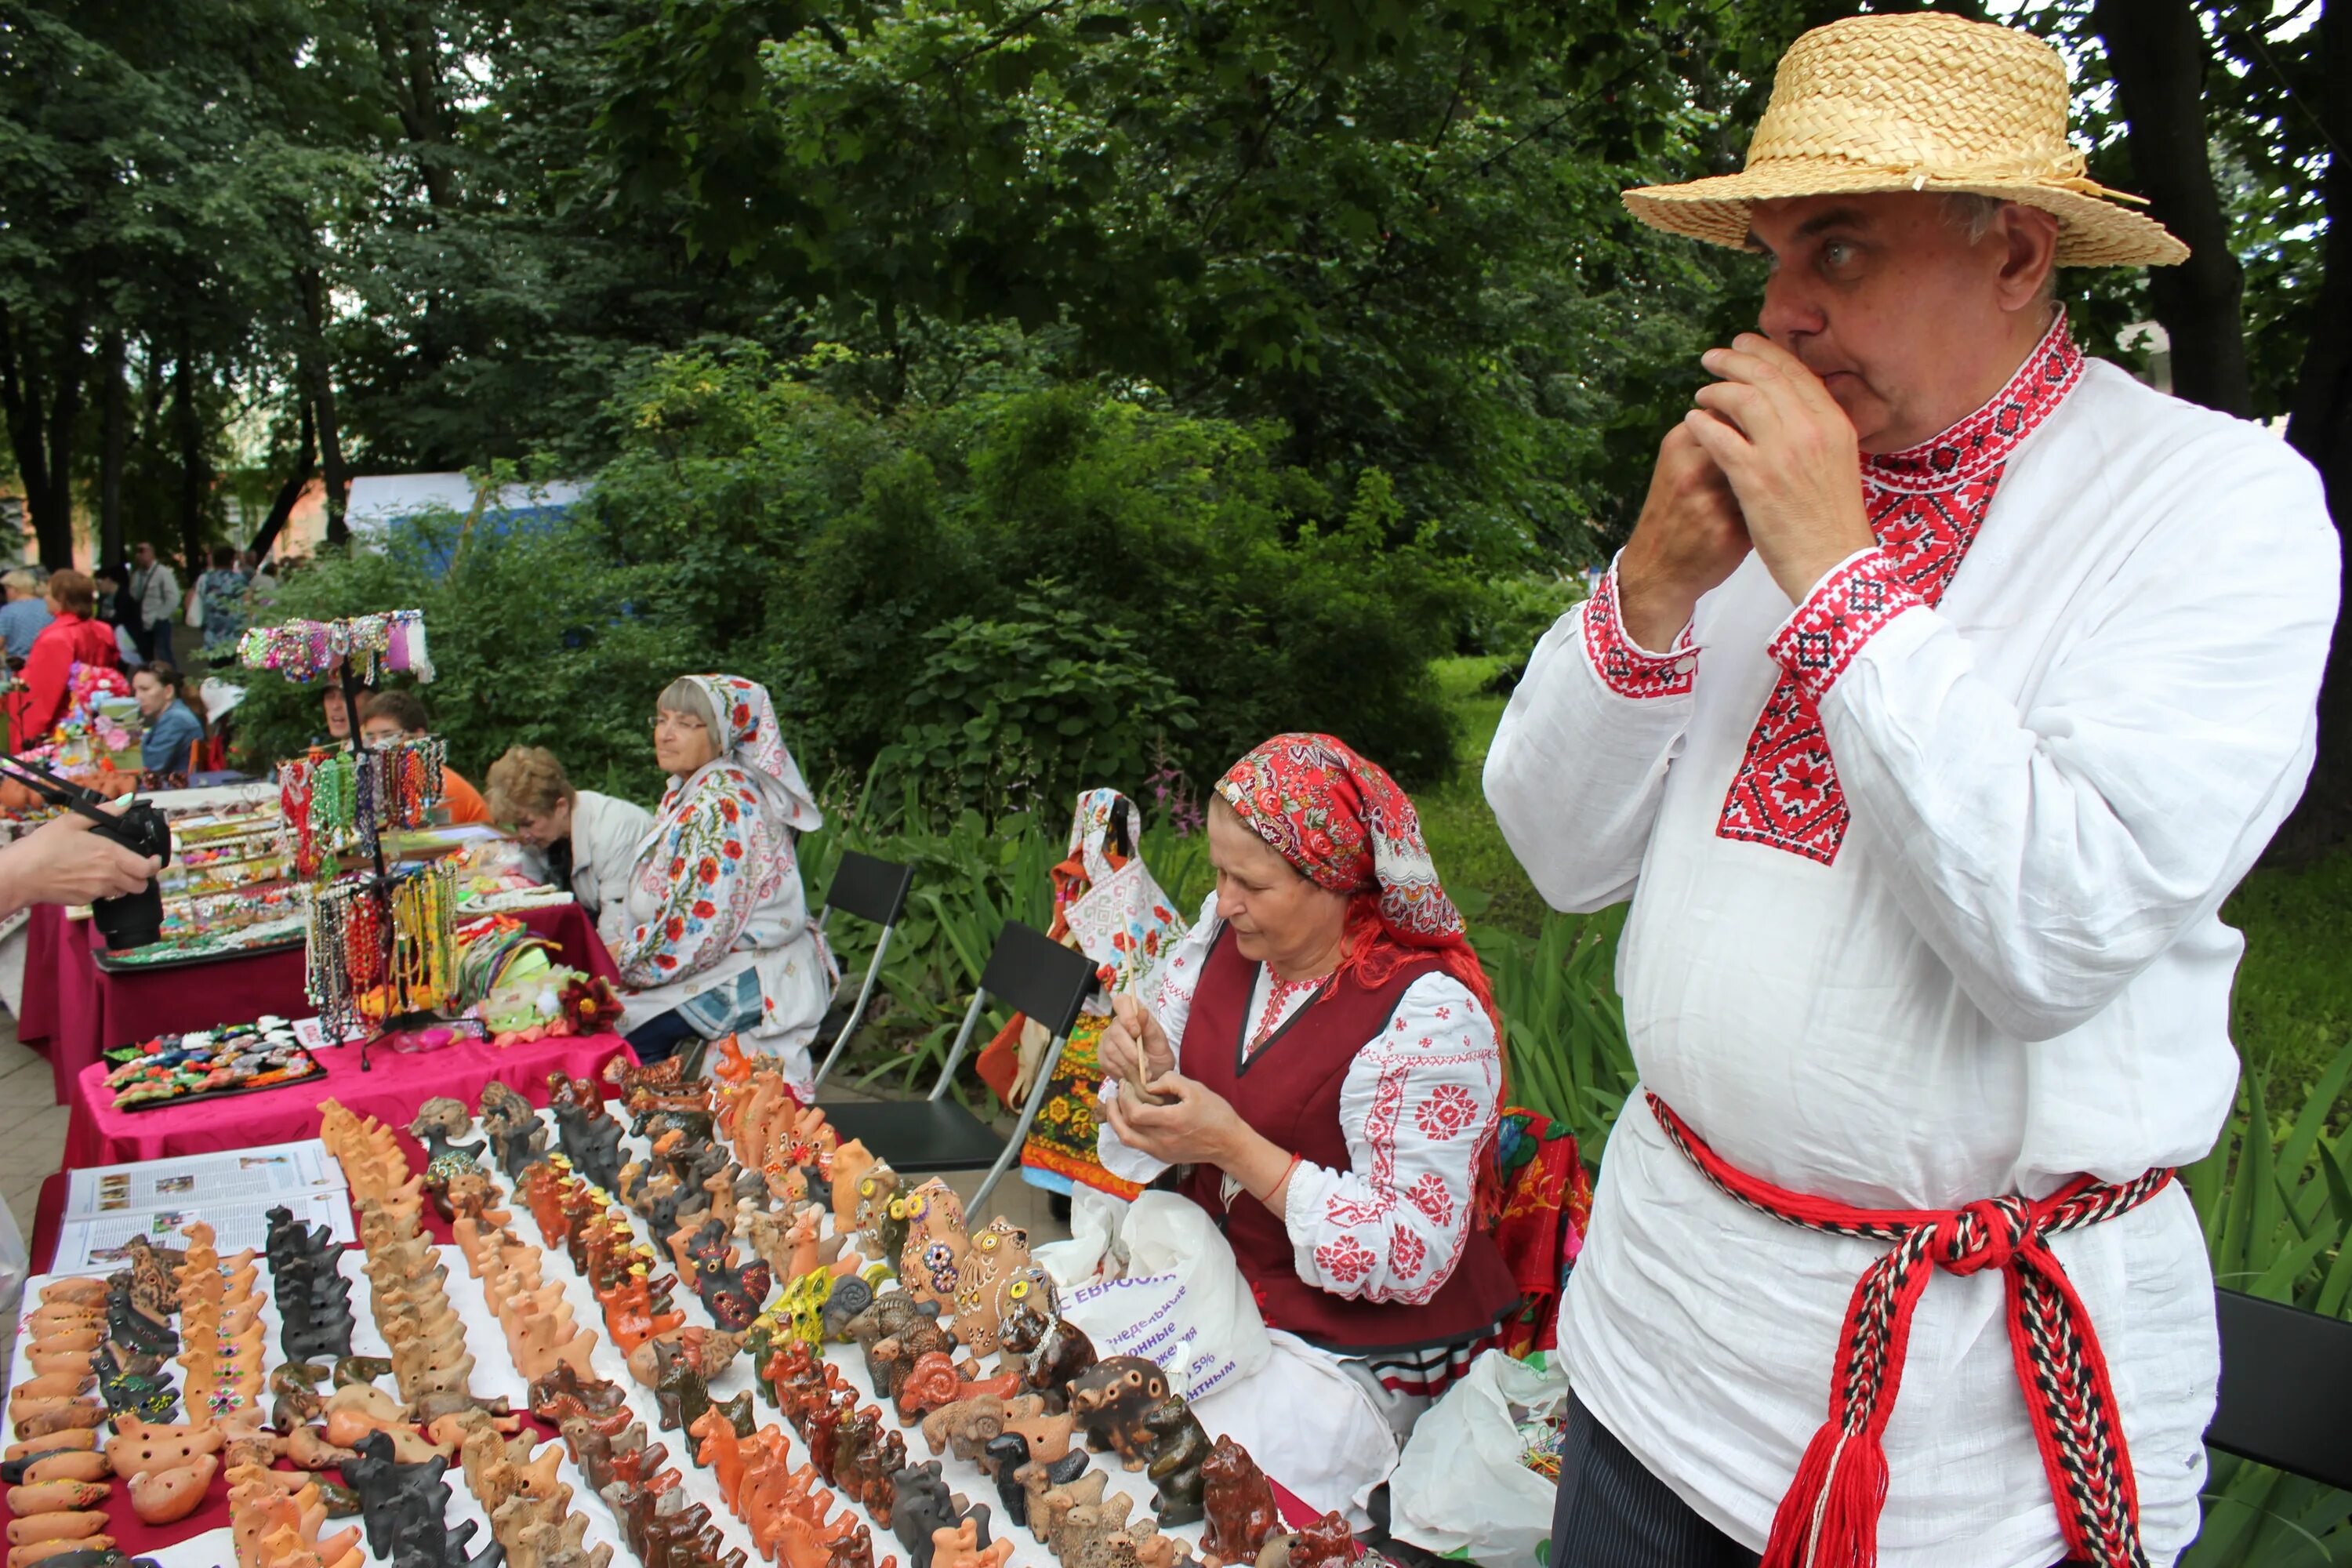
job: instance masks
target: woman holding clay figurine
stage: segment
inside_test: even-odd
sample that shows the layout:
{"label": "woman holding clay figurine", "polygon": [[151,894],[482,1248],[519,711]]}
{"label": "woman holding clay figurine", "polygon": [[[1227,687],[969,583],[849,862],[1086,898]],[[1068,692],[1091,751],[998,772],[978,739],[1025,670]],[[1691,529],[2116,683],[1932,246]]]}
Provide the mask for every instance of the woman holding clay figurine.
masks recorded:
{"label": "woman holding clay figurine", "polygon": [[1412,804],[1382,770],[1329,735],[1282,734],[1249,752],[1217,784],[1206,824],[1216,885],[1190,931],[1133,996],[1120,996],[1100,1046],[1107,1103],[1099,1152],[1112,1173],[1143,1183],[1184,1166],[1178,1190],[1219,1221],[1268,1326],[1303,1342],[1360,1384],[1398,1436],[1465,1366],[1519,1297],[1508,1267],[1475,1216],[1492,1191],[1504,1073],[1490,987],[1427,854]]}

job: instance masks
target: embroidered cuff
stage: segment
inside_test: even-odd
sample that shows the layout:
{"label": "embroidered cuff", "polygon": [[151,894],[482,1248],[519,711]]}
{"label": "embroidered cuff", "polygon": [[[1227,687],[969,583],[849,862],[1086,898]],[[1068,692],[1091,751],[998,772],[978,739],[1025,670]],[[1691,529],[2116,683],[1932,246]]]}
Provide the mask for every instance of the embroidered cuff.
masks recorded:
{"label": "embroidered cuff", "polygon": [[1637,645],[1624,628],[1619,605],[1616,571],[1613,563],[1585,605],[1582,623],[1585,648],[1593,668],[1605,685],[1619,695],[1635,699],[1685,695],[1691,690],[1696,652],[1690,627],[1686,625],[1666,654],[1654,654]]}
{"label": "embroidered cuff", "polygon": [[1817,704],[1829,691],[1865,643],[1901,613],[1926,601],[1900,577],[1894,561],[1882,547],[1857,552],[1827,574],[1769,642],[1767,652],[1788,671],[1804,695]]}

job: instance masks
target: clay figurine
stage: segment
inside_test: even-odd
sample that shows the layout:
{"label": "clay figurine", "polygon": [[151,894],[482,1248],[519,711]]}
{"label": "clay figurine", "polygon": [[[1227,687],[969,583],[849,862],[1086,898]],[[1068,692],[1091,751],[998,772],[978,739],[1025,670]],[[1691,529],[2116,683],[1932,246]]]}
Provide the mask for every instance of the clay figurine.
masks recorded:
{"label": "clay figurine", "polygon": [[479,1126],[488,1138],[498,1163],[510,1181],[519,1182],[524,1172],[543,1155],[548,1137],[547,1127],[536,1110],[520,1093],[505,1084],[494,1080],[484,1087],[479,1106]]}
{"label": "clay figurine", "polygon": [[560,1362],[541,1377],[531,1381],[529,1392],[530,1409],[542,1419],[559,1424],[572,1415],[604,1415],[622,1406],[625,1395],[617,1384],[591,1375],[586,1377],[571,1362]]}
{"label": "clay figurine", "polygon": [[1045,1398],[1047,1410],[1057,1413],[1067,1408],[1067,1388],[1072,1380],[1095,1365],[1098,1358],[1090,1339],[1082,1330],[1060,1318],[1048,1300],[1040,1302],[1036,1292],[1024,1292],[1012,1297],[1001,1329],[1000,1344],[1006,1352],[1025,1357],[1025,1377],[1028,1388]]}
{"label": "clay figurine", "polygon": [[998,1350],[1001,1320],[1013,1301],[1042,1294],[1050,1303],[1054,1289],[1049,1273],[1031,1260],[1025,1231],[1000,1216],[971,1235],[952,1304],[959,1336],[975,1355],[987,1356]]}
{"label": "clay figurine", "polygon": [[908,1225],[906,1239],[898,1255],[899,1283],[919,1303],[929,1302],[942,1311],[951,1311],[970,1245],[961,1202],[945,1182],[935,1178],[892,1202],[892,1213]]}
{"label": "clay figurine", "polygon": [[1202,1541],[1204,1551],[1229,1563],[1252,1562],[1279,1524],[1279,1518],[1267,1478],[1245,1450],[1228,1436],[1218,1437],[1202,1468],[1207,1529]]}
{"label": "clay figurine", "polygon": [[893,1211],[901,1189],[900,1178],[887,1161],[877,1159],[856,1182],[852,1230],[871,1239],[870,1250],[887,1262],[894,1262],[901,1257],[907,1232],[907,1222]]}
{"label": "clay figurine", "polygon": [[1202,1467],[1210,1451],[1210,1440],[1183,1396],[1171,1392],[1142,1415],[1142,1426],[1155,1437],[1146,1470],[1155,1488],[1155,1518],[1161,1527],[1174,1527],[1197,1522],[1205,1516]]}
{"label": "clay figurine", "polygon": [[898,1380],[894,1398],[901,1421],[910,1421],[950,1404],[982,1394],[992,1394],[1001,1399],[1015,1396],[1023,1386],[1023,1375],[1016,1372],[977,1382],[963,1381],[953,1360],[946,1352],[933,1350],[919,1354]]}
{"label": "clay figurine", "polygon": [[944,1528],[934,1531],[931,1568],[1000,1568],[1012,1554],[1013,1543],[1009,1539],[997,1541],[984,1550],[975,1546],[977,1521],[968,1519],[951,1529]]}
{"label": "clay figurine", "polygon": [[1342,1516],[1334,1510],[1288,1537],[1287,1568],[1345,1568],[1355,1560],[1357,1548],[1352,1531]]}
{"label": "clay figurine", "polygon": [[1143,1469],[1156,1438],[1143,1424],[1144,1414],[1168,1396],[1167,1378],[1156,1363],[1137,1356],[1116,1356],[1101,1361],[1069,1384],[1070,1408],[1087,1430],[1089,1445],[1097,1450],[1115,1450],[1130,1471]]}

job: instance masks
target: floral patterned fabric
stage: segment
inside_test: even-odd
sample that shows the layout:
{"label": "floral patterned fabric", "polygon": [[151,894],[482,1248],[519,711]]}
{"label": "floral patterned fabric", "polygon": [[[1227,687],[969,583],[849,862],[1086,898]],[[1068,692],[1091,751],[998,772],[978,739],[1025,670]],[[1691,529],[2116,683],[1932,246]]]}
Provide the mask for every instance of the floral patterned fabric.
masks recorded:
{"label": "floral patterned fabric", "polygon": [[614,956],[626,987],[628,1028],[732,983],[744,969],[757,970],[761,1003],[758,1025],[744,1033],[789,1058],[796,1082],[809,1078],[806,1049],[838,974],[808,915],[791,830],[822,825],[822,816],[782,742],[765,689],[737,677],[696,677],[720,724],[721,754],[685,780],[672,779],[638,851],[630,883],[624,940]]}
{"label": "floral patterned fabric", "polygon": [[[1074,814],[1067,858],[1052,870],[1056,911],[1049,934],[1076,947],[1096,962],[1100,988],[1071,1032],[1022,1153],[1023,1176],[1033,1184],[1062,1192],[1080,1183],[1125,1199],[1132,1199],[1142,1187],[1106,1172],[1097,1155],[1096,1097],[1102,1082],[1096,1042],[1108,1022],[1108,996],[1139,984],[1170,946],[1183,938],[1185,924],[1139,855],[1119,852],[1114,826],[1124,805],[1130,847],[1141,825],[1141,813],[1116,789],[1097,788],[1082,793]],[[1013,1100],[1030,1081],[1024,1071],[999,1093]],[[1016,1018],[999,1041],[1018,1040],[1027,1020]]]}
{"label": "floral patterned fabric", "polygon": [[1305,875],[1330,891],[1348,893],[1377,889],[1382,925],[1398,941],[1418,947],[1459,945],[1465,942],[1465,922],[1439,882],[1412,802],[1385,772],[1332,735],[1291,732],[1276,736],[1244,755],[1214,787],[1240,818]]}

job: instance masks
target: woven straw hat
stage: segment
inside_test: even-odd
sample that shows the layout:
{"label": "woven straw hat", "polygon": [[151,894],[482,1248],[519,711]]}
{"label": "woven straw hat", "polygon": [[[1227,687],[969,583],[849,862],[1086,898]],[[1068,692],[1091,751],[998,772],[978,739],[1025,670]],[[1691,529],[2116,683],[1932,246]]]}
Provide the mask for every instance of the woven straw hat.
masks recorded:
{"label": "woven straw hat", "polygon": [[1755,132],[1742,174],[1626,191],[1622,198],[1635,216],[1653,226],[1724,246],[1743,248],[1749,228],[1748,205],[1758,199],[1913,190],[1976,194],[2036,206],[2061,220],[2055,261],[2062,266],[2167,265],[2185,260],[2189,249],[2155,220],[2115,204],[2140,201],[2085,178],[2084,156],[2067,142],[2068,83],[2063,60],[2047,44],[2008,27],[1929,13],[1853,17],[1813,29],[1798,38],[1778,65],[1770,101]]}

